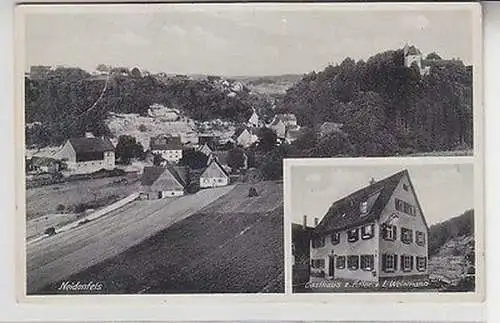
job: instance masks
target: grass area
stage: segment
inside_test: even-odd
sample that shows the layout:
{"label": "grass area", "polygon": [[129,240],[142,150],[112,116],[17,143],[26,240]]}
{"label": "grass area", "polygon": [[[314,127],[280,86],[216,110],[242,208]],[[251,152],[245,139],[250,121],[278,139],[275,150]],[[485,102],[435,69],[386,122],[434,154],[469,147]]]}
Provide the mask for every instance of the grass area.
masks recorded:
{"label": "grass area", "polygon": [[[63,280],[104,282],[103,292],[108,294],[149,293],[247,293],[263,292],[274,293],[284,292],[283,225],[282,184],[274,182],[260,182],[256,187],[260,195],[252,198],[248,197],[249,184],[240,184],[230,192],[197,213],[171,226],[151,238],[111,259]],[[61,282],[57,282],[39,292],[52,293]]]}
{"label": "grass area", "polygon": [[72,213],[79,213],[83,211],[87,208],[97,208],[114,202],[138,190],[139,184],[139,177],[135,174],[128,175],[87,180],[81,180],[26,189],[26,216],[28,220],[47,216],[51,214]]}

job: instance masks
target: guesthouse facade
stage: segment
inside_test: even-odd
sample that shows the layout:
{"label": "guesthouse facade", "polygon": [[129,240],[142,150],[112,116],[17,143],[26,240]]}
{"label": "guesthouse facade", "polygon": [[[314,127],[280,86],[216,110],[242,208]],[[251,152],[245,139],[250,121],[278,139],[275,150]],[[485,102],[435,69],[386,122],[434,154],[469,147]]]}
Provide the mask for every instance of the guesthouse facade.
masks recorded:
{"label": "guesthouse facade", "polygon": [[377,182],[373,181],[367,186],[334,203],[318,225],[314,228],[310,245],[310,281],[335,280],[347,280],[375,282],[381,283],[385,280],[420,279],[428,276],[427,266],[428,260],[428,239],[429,229],[408,172],[404,170]]}

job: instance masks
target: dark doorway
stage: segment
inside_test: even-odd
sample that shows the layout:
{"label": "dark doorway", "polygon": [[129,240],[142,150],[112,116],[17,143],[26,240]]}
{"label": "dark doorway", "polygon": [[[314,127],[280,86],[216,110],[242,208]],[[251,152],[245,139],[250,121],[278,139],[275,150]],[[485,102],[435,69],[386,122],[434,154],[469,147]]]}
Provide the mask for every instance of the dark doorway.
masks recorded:
{"label": "dark doorway", "polygon": [[329,272],[328,274],[330,277],[334,277],[335,260],[335,257],[332,255],[330,255],[329,258],[329,270],[328,268]]}

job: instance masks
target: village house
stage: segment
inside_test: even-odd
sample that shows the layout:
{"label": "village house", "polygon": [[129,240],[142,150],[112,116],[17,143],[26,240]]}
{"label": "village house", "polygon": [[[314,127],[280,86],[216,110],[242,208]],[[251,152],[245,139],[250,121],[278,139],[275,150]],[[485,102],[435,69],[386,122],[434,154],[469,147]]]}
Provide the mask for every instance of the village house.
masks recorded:
{"label": "village house", "polygon": [[286,126],[284,122],[280,119],[276,117],[275,117],[272,122],[268,125],[268,128],[274,131],[278,139],[283,140],[285,139],[286,135]]}
{"label": "village house", "polygon": [[419,279],[427,276],[428,250],[427,242],[429,230],[407,170],[404,170],[377,182],[372,179],[369,185],[333,203],[321,221],[314,229],[310,247],[311,266],[310,281],[318,281],[329,279],[335,279],[380,282],[390,279]]}
{"label": "village house", "polygon": [[279,119],[284,123],[287,128],[290,127],[296,127],[298,126],[296,117],[294,114],[290,113],[285,113],[287,114],[277,114],[275,118]]}
{"label": "village house", "polygon": [[250,146],[254,143],[258,141],[258,136],[254,134],[251,130],[245,127],[241,127],[243,128],[237,129],[232,138],[236,144],[237,145],[246,148]]}
{"label": "village house", "polygon": [[179,160],[182,159],[182,150],[183,148],[180,136],[169,136],[161,135],[163,136],[153,137],[150,140],[150,149],[153,154],[159,154],[164,159],[169,162],[174,163],[178,163]]}
{"label": "village house", "polygon": [[207,143],[205,143],[197,148],[198,151],[209,157],[213,154],[213,149],[211,149],[209,144]]}
{"label": "village house", "polygon": [[342,129],[343,125],[342,123],[328,122],[324,122],[319,128],[319,135],[320,137],[324,137],[330,134],[335,133],[343,133]]}
{"label": "village house", "polygon": [[114,147],[110,141],[106,138],[96,138],[90,133],[86,133],[86,137],[82,138],[74,138],[67,140],[61,149],[55,153],[54,158],[65,161],[67,167],[67,171],[73,173],[91,173],[103,169],[111,170],[115,168],[115,156]]}
{"label": "village house", "polygon": [[144,167],[141,183],[140,192],[143,198],[151,200],[156,199],[160,199],[168,197],[184,196],[184,188],[187,184],[176,169],[172,167],[150,166]]}
{"label": "village house", "polygon": [[32,173],[56,173],[61,170],[61,161],[53,158],[47,157],[42,157],[34,156],[30,159],[26,159],[26,166],[27,172]]}
{"label": "village house", "polygon": [[248,121],[247,124],[250,127],[259,127],[261,124],[259,117],[255,110],[253,110],[253,112]]}
{"label": "village house", "polygon": [[206,188],[224,186],[229,185],[230,181],[229,174],[225,171],[223,167],[216,158],[211,159],[210,163],[200,176],[200,188]]}

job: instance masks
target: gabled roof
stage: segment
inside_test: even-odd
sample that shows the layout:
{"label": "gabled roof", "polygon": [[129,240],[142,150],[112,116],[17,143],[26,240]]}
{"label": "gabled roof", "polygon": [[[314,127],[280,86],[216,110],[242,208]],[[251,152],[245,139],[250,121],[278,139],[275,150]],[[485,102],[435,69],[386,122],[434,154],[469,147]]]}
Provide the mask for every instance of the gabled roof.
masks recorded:
{"label": "gabled roof", "polygon": [[148,167],[144,167],[143,174],[141,180],[141,186],[147,186],[152,188],[150,189],[167,190],[177,189],[182,190],[185,185],[183,181],[177,172],[171,167],[146,166]]}
{"label": "gabled roof", "polygon": [[153,150],[182,150],[182,146],[181,137],[179,136],[160,136],[158,137],[154,137],[150,138],[150,149]]}
{"label": "gabled roof", "polygon": [[[387,204],[398,184],[403,177],[409,173],[406,169],[393,175],[365,187],[339,200],[332,204],[327,213],[315,229],[315,234],[324,234],[346,229],[355,226],[361,225],[379,218],[384,208]],[[376,198],[369,207],[367,215],[361,217],[360,204],[366,201],[371,197]]]}
{"label": "gabled roof", "polygon": [[229,177],[228,173],[227,173],[217,159],[212,159],[212,160],[205,170],[203,172],[200,177],[212,178],[223,177]]}
{"label": "gabled roof", "polygon": [[284,122],[278,117],[276,115],[272,121],[269,126],[272,127],[272,126],[276,126],[280,123],[284,125],[285,126]]}
{"label": "gabled roof", "polygon": [[236,139],[246,130],[249,134],[253,134],[252,133],[248,128],[244,127],[239,127],[241,128],[238,128],[235,132],[233,136],[234,139]]}
{"label": "gabled roof", "polygon": [[83,138],[75,138],[69,139],[69,141],[76,153],[92,153],[101,152],[114,151],[114,148],[112,144],[108,139],[96,138],[89,138],[85,137]]}

